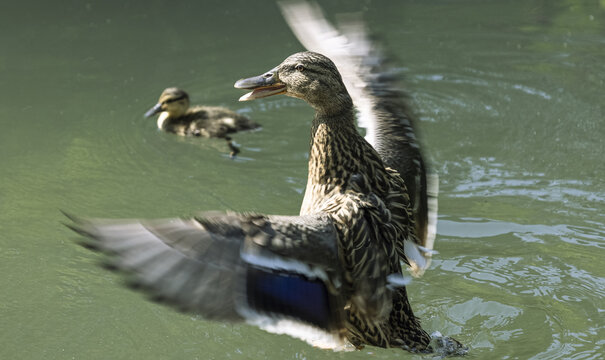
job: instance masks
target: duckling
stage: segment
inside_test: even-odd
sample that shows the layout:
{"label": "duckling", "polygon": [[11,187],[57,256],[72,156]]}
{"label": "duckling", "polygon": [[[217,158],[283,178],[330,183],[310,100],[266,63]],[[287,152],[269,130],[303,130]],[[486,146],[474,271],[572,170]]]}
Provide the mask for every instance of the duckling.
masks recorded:
{"label": "duckling", "polygon": [[261,126],[247,117],[222,107],[200,106],[190,107],[189,95],[184,91],[175,87],[164,89],[157,104],[145,113],[145,117],[150,117],[159,113],[160,114],[157,120],[157,125],[159,129],[179,135],[184,136],[199,136],[208,138],[212,137],[219,138],[225,138],[230,149],[232,157],[239,153],[239,148],[234,145],[231,139],[227,134],[234,133],[238,131],[258,129]]}
{"label": "duckling", "polygon": [[361,348],[365,345],[399,348],[414,352],[439,351],[443,354],[462,354],[466,350],[454,339],[440,337],[436,345],[415,316],[407,298],[406,283],[400,263],[408,261],[404,249],[405,241],[416,241],[410,197],[404,181],[396,170],[386,166],[378,152],[357,132],[352,100],[334,63],[325,56],[310,51],[291,55],[276,67],[260,76],[239,80],[234,87],[253,90],[239,99],[252,100],[280,94],[302,99],[316,110],[311,129],[308,183],[299,216],[203,213],[193,217],[158,220],[119,220],[85,219],[69,216],[72,221],[68,226],[86,237],[86,245],[114,255],[116,268],[133,273],[144,291],[182,310],[195,312],[211,319],[227,321],[245,321],[270,332],[294,336],[320,347],[339,350]]}

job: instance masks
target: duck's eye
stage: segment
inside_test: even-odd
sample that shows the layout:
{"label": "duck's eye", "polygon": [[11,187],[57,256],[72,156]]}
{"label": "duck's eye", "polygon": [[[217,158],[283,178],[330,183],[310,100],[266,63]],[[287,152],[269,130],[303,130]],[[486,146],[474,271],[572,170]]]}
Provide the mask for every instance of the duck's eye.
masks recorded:
{"label": "duck's eye", "polygon": [[305,69],[303,65],[301,64],[299,64],[295,66],[295,69],[300,72],[301,72]]}

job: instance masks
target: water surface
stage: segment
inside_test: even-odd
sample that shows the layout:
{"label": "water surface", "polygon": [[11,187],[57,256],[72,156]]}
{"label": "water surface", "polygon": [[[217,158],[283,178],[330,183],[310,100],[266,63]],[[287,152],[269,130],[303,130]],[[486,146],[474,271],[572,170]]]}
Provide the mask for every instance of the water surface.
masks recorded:
{"label": "water surface", "polygon": [[[124,289],[122,278],[97,266],[100,257],[74,244],[74,235],[60,225],[59,208],[90,217],[162,217],[191,214],[201,210],[257,211],[274,214],[297,214],[305,185],[311,109],[301,101],[280,96],[248,103],[235,102],[242,93],[231,87],[237,79],[262,73],[301,48],[271,1],[125,2],[13,2],[0,11],[0,126],[0,289],[0,358],[47,359],[354,359],[421,358],[403,351],[371,348],[344,354],[315,349],[296,339],[268,334],[249,326],[214,323],[146,301],[143,295]],[[409,286],[411,302],[426,329],[453,336],[470,347],[469,358],[529,359],[592,359],[603,358],[605,297],[605,161],[603,94],[605,78],[605,2],[601,1],[337,1],[323,4],[328,14],[359,10],[396,60],[420,119],[418,126],[427,157],[440,176],[440,211],[436,257],[430,271]],[[244,151],[237,161],[230,160],[223,140],[182,139],[156,131],[155,122],[141,118],[165,87],[176,85],[188,90],[194,103],[229,106],[263,123],[263,131],[234,136]]]}

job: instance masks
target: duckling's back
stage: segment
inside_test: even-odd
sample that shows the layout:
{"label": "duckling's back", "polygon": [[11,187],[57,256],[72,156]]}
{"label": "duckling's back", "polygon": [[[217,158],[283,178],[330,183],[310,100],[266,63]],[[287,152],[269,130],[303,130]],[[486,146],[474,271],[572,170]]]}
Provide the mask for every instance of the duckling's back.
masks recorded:
{"label": "duckling's back", "polygon": [[261,126],[247,117],[230,110],[222,107],[204,106],[194,106],[187,111],[183,116],[176,118],[168,118],[164,120],[162,127],[164,131],[175,133],[184,136],[200,136],[208,138],[214,137],[219,138],[223,138],[228,134],[248,130],[256,129]]}
{"label": "duckling's back", "polygon": [[189,129],[195,136],[199,131],[199,136],[210,137],[224,137],[228,134],[241,131],[257,129],[261,126],[249,118],[223,107],[201,106],[197,106],[190,109],[193,119],[190,124]]}

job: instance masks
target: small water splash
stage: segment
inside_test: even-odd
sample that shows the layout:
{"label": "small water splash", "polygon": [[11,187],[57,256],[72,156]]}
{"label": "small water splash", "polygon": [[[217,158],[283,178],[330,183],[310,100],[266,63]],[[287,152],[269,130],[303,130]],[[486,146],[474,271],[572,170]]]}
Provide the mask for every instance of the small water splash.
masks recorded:
{"label": "small water splash", "polygon": [[465,355],[469,352],[469,348],[464,346],[456,340],[442,335],[439,331],[436,331],[431,334],[431,340],[430,345],[433,349],[435,354],[436,355],[442,358],[449,356],[460,356]]}

